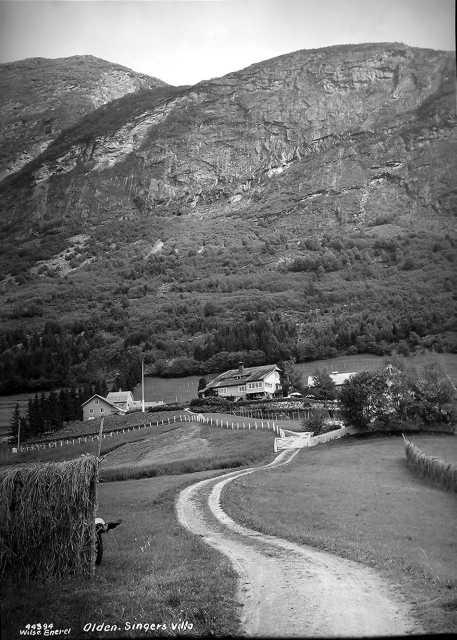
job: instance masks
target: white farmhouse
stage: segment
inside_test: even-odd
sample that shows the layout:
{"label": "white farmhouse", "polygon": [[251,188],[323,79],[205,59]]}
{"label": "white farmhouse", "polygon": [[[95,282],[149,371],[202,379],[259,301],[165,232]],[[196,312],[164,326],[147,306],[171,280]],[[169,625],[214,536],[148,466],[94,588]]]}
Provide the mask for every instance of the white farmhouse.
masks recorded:
{"label": "white farmhouse", "polygon": [[276,364],[253,367],[244,367],[242,362],[237,369],[229,370],[221,374],[211,381],[200,393],[204,397],[216,396],[232,400],[254,397],[272,397],[274,393],[281,389],[281,370]]}

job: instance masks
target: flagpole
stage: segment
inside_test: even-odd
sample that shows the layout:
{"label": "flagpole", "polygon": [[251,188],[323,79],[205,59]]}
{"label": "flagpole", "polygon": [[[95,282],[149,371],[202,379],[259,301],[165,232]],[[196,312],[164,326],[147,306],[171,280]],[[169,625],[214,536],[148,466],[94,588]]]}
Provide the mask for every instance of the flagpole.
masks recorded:
{"label": "flagpole", "polygon": [[142,359],[142,412],[145,413],[145,408],[144,389],[144,356]]}

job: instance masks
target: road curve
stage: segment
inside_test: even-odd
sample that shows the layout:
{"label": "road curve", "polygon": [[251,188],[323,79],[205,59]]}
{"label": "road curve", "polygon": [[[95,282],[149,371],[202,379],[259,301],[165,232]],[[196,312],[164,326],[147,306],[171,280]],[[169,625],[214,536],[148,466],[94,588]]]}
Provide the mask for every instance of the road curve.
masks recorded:
{"label": "road curve", "polygon": [[182,490],[177,498],[176,509],[179,522],[192,533],[203,537],[204,541],[227,556],[239,575],[238,600],[242,609],[240,634],[248,636],[305,637],[348,636],[352,637],[402,635],[422,632],[410,614],[408,607],[375,571],[361,564],[303,545],[248,529],[233,521],[221,508],[220,499],[223,488],[233,480],[256,471],[288,464],[299,451],[282,451],[270,465],[236,471],[198,482]]}

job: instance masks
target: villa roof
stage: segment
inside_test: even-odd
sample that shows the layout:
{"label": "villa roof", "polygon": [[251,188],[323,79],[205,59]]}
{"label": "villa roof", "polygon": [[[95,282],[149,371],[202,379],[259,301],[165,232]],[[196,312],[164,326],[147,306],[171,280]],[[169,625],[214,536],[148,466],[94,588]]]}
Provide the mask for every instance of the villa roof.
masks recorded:
{"label": "villa roof", "polygon": [[107,400],[114,403],[119,402],[123,402],[121,403],[128,402],[129,400],[133,400],[133,396],[131,392],[132,391],[120,391],[116,392],[109,392],[107,396]]}
{"label": "villa roof", "polygon": [[83,407],[87,404],[92,400],[96,398],[103,402],[104,403],[117,410],[124,411],[116,405],[111,402],[106,398],[103,397],[98,394],[95,394],[80,405]]}
{"label": "villa roof", "polygon": [[232,386],[236,386],[250,382],[260,381],[264,379],[267,375],[276,370],[280,371],[279,367],[275,364],[260,366],[243,368],[241,376],[239,369],[231,369],[221,374],[214,379],[206,386],[205,390],[213,388]]}

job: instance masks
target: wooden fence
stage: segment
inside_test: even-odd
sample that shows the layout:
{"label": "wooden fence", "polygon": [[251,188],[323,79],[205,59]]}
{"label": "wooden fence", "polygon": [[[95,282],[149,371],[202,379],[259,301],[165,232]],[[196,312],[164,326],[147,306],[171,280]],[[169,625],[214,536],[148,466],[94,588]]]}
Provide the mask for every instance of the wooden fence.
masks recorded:
{"label": "wooden fence", "polygon": [[[279,435],[279,428],[275,422],[271,420],[252,420],[232,421],[222,416],[218,418],[201,414],[196,414],[189,412],[168,417],[160,420],[144,422],[133,425],[128,425],[124,427],[105,431],[101,434],[103,439],[114,438],[120,435],[131,432],[157,428],[163,425],[168,425],[181,422],[186,423],[198,422],[207,424],[211,426],[235,430],[254,430],[271,431]],[[98,431],[93,433],[77,436],[61,438],[57,438],[52,440],[25,444],[20,447],[20,452],[27,452],[75,445],[98,440],[99,436]],[[7,454],[10,455],[9,449]]]}
{"label": "wooden fence", "polygon": [[275,438],[274,447],[275,452],[285,449],[304,448],[314,447],[319,444],[323,444],[340,438],[347,434],[347,429],[343,426],[338,429],[314,436],[312,432],[295,433],[291,431],[282,429],[279,430],[280,438]]}

